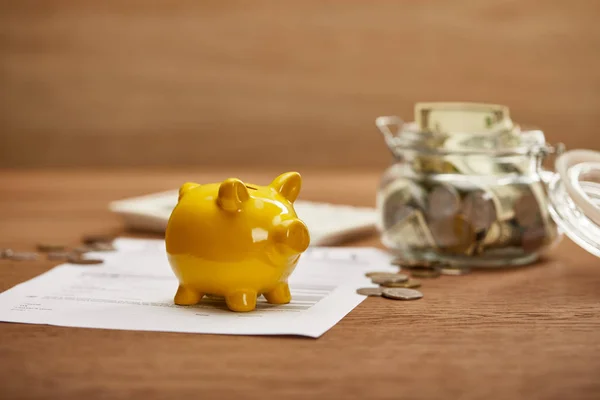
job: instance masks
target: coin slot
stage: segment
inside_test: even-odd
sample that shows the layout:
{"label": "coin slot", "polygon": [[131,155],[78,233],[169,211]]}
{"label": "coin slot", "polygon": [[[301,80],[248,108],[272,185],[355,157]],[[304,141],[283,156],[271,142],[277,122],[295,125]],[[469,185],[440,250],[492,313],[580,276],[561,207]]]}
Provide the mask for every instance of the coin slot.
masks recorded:
{"label": "coin slot", "polygon": [[245,184],[247,185],[245,185],[247,189],[254,190],[258,190],[258,188],[252,186]]}

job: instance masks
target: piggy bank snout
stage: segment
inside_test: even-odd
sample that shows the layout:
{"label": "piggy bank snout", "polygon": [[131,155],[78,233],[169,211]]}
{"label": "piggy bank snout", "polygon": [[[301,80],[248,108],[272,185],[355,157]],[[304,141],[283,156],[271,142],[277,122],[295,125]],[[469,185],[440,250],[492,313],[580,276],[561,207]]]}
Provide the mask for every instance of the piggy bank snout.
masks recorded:
{"label": "piggy bank snout", "polygon": [[275,233],[274,238],[276,242],[284,246],[284,248],[289,249],[292,253],[296,253],[298,254],[304,252],[308,247],[310,243],[310,238],[308,229],[302,221],[298,219],[294,219],[283,222],[275,228]]}

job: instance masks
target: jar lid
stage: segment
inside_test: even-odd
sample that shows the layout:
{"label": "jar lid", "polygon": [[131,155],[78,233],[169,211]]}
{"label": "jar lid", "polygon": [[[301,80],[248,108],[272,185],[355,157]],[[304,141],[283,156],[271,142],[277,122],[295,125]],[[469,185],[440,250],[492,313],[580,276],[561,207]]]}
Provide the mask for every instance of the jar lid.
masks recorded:
{"label": "jar lid", "polygon": [[558,156],[555,162],[556,173],[548,175],[549,211],[554,221],[565,234],[578,245],[592,254],[600,257],[600,152],[588,150],[570,150]]}

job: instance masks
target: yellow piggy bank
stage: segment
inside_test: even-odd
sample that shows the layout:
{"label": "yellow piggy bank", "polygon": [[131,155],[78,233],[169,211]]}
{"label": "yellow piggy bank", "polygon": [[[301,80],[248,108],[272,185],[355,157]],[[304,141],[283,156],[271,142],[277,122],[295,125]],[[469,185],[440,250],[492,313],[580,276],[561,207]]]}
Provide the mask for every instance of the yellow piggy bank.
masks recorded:
{"label": "yellow piggy bank", "polygon": [[292,300],[287,280],[298,262],[300,255],[309,246],[309,234],[306,226],[296,215],[293,206],[301,188],[301,176],[295,172],[289,172],[279,176],[267,186],[246,184],[238,179],[231,178],[220,183],[206,184],[186,183],[179,189],[179,200],[170,217],[166,231],[166,248],[170,264],[179,281],[179,285],[173,301],[179,305],[191,305],[199,303],[204,295],[224,296],[230,311],[250,311],[255,309],[257,297],[262,294],[270,304],[285,304]]}

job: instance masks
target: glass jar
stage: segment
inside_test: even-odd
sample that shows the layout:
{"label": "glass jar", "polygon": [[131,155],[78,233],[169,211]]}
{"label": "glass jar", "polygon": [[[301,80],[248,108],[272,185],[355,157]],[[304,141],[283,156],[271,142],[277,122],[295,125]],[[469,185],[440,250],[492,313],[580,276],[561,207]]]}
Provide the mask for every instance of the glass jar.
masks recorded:
{"label": "glass jar", "polygon": [[376,123],[394,157],[392,165],[384,172],[377,196],[377,206],[380,216],[378,224],[383,244],[409,258],[443,262],[466,267],[490,267],[528,264],[537,260],[540,254],[560,240],[561,234],[552,216],[548,202],[547,185],[554,175],[542,169],[542,161],[557,150],[546,143],[543,132],[536,129],[521,130],[517,127],[493,133],[429,132],[420,130],[416,123],[404,123],[399,117],[378,117]]}

